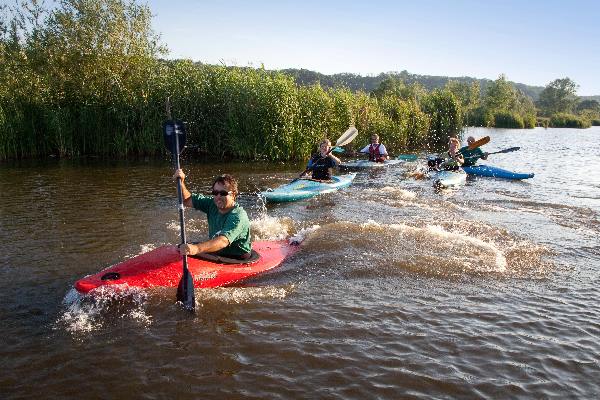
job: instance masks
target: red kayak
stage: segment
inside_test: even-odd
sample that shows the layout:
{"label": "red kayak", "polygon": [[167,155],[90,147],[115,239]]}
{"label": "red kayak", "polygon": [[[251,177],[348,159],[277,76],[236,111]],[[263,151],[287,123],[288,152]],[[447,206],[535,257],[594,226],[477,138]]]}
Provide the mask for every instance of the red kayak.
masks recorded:
{"label": "red kayak", "polygon": [[[86,293],[99,287],[105,287],[125,285],[131,287],[147,288],[158,287],[177,287],[182,275],[182,259],[175,245],[167,245],[140,255],[77,281],[74,286],[80,293]],[[211,261],[193,256],[188,256],[188,267],[194,279],[194,288],[213,288],[232,284],[272,269],[280,265],[284,259],[297,251],[298,245],[289,243],[285,240],[279,241],[261,241],[253,243],[253,256],[250,260],[233,264],[228,262],[233,260],[216,257]]]}

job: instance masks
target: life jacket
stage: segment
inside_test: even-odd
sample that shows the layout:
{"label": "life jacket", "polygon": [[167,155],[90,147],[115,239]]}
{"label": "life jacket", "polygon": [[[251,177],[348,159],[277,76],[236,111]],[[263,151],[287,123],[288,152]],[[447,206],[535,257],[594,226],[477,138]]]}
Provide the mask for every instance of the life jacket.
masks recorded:
{"label": "life jacket", "polygon": [[332,160],[328,157],[323,158],[320,154],[313,155],[311,168],[312,170],[312,179],[321,180],[331,180],[331,170],[335,165]]}
{"label": "life jacket", "polygon": [[369,160],[375,162],[383,162],[385,161],[385,157],[381,154],[380,155],[379,149],[381,144],[379,143],[377,144],[371,144],[369,148]]}

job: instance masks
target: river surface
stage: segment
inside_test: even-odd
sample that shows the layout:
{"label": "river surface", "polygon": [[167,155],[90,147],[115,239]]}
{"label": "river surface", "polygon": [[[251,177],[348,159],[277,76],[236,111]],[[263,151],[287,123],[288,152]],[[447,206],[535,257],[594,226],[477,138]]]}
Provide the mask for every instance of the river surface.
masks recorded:
{"label": "river surface", "polygon": [[[240,178],[240,203],[248,210],[255,239],[280,239],[299,234],[305,238],[299,251],[279,268],[235,287],[196,290],[197,313],[189,314],[174,303],[174,289],[135,290],[81,297],[71,286],[77,279],[180,238],[171,160],[22,162],[0,165],[0,318],[2,322],[0,399],[62,398],[235,399],[344,399],[455,398],[592,399],[600,397],[600,127],[584,130],[562,129],[507,130],[471,129],[473,136],[491,136],[486,152],[520,145],[518,152],[491,155],[487,163],[521,172],[535,172],[535,178],[523,182],[471,177],[461,189],[434,192],[431,181],[413,179],[410,174],[422,166],[426,157],[376,172],[360,172],[350,188],[296,203],[264,205],[255,193],[290,181],[304,166],[260,163],[205,164],[182,158],[189,188],[206,193],[215,174],[229,172]],[[204,239],[208,227],[201,211],[187,210],[188,238]]]}

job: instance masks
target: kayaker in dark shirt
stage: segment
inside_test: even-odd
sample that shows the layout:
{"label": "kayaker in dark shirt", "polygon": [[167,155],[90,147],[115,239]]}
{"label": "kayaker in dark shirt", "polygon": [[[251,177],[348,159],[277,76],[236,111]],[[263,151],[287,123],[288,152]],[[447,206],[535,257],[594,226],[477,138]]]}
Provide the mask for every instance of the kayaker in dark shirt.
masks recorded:
{"label": "kayaker in dark shirt", "polygon": [[328,139],[324,139],[319,146],[319,152],[312,156],[308,163],[307,168],[312,171],[312,180],[327,181],[331,180],[332,173],[332,169],[341,163],[340,159],[336,157],[329,151],[331,147],[331,143]]}
{"label": "kayaker in dark shirt", "polygon": [[475,138],[470,135],[467,139],[467,146],[460,148],[459,152],[464,158],[464,162],[463,166],[471,166],[475,165],[480,158],[486,161],[488,153],[484,152],[480,147],[470,150],[469,146],[475,142]]}
{"label": "kayaker in dark shirt", "polygon": [[174,179],[181,178],[181,183],[183,202],[186,207],[192,207],[207,213],[209,240],[197,243],[188,243],[184,246],[180,246],[180,253],[190,255],[201,253],[211,253],[225,257],[244,260],[250,258],[252,250],[251,246],[250,223],[247,214],[243,208],[235,202],[238,193],[237,182],[231,175],[222,175],[216,178],[212,186],[211,195],[207,196],[190,192],[185,185],[185,175],[180,168],[174,175]]}

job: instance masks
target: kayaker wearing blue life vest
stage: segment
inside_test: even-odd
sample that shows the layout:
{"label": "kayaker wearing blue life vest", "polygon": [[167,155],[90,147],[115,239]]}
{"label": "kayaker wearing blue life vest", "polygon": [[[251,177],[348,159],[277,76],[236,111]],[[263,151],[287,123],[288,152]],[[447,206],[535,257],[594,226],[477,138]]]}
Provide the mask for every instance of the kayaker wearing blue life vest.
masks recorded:
{"label": "kayaker wearing blue life vest", "polygon": [[327,139],[323,139],[319,145],[319,151],[312,156],[307,165],[307,169],[313,171],[311,176],[313,180],[326,181],[330,181],[331,179],[333,168],[340,164],[341,160],[333,155],[330,150],[331,148],[331,142]]}
{"label": "kayaker wearing blue life vest", "polygon": [[463,156],[464,162],[463,166],[471,166],[475,165],[480,158],[486,161],[488,153],[484,152],[480,147],[470,150],[469,146],[475,142],[475,138],[470,135],[467,139],[467,146],[462,147],[458,152]]}
{"label": "kayaker wearing blue life vest", "polygon": [[377,134],[373,134],[370,139],[371,143],[363,148],[358,152],[369,154],[369,160],[375,162],[383,162],[389,158],[387,151],[384,145],[379,142],[379,137]]}
{"label": "kayaker wearing blue life vest", "polygon": [[180,247],[180,254],[194,255],[200,253],[211,253],[225,257],[243,260],[250,258],[252,249],[251,245],[250,224],[246,211],[235,202],[238,192],[237,180],[230,175],[225,174],[217,177],[213,182],[211,195],[207,196],[190,192],[184,184],[185,176],[182,170],[178,168],[173,177],[174,179],[181,178],[181,185],[183,202],[186,207],[192,207],[204,212],[207,216],[210,239],[204,242],[190,243]]}

